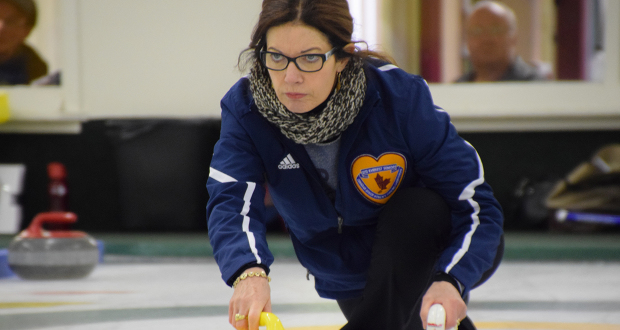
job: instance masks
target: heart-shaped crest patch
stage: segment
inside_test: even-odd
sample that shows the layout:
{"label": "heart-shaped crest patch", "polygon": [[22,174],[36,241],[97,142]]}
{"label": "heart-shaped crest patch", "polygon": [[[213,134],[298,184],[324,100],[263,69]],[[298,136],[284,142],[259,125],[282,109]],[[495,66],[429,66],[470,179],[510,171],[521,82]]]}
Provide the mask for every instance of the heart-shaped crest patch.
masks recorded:
{"label": "heart-shaped crest patch", "polygon": [[351,173],[356,186],[359,192],[370,201],[380,204],[385,204],[397,189],[401,182],[406,169],[406,160],[401,154],[395,153],[385,153],[377,158],[369,155],[362,155],[358,157],[352,162]]}

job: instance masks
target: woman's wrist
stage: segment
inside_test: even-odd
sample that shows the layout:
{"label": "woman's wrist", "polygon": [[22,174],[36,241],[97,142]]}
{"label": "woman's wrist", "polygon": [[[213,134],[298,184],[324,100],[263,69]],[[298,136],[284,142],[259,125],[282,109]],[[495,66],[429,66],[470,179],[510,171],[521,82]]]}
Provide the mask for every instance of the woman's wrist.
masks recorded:
{"label": "woman's wrist", "polygon": [[233,282],[243,273],[249,271],[256,271],[260,272],[261,270],[265,271],[268,276],[270,272],[270,268],[263,264],[259,264],[255,262],[252,263],[249,263],[244,265],[241,267],[226,281],[227,285],[232,287]]}
{"label": "woman's wrist", "polygon": [[458,291],[461,296],[463,293],[463,285],[454,277],[453,276],[443,272],[438,272],[432,277],[432,282],[443,281],[451,283]]}
{"label": "woman's wrist", "polygon": [[256,277],[260,277],[265,278],[270,283],[271,279],[261,267],[253,267],[245,270],[241,275],[237,277],[235,281],[233,282],[232,287],[235,288],[240,282],[249,278]]}

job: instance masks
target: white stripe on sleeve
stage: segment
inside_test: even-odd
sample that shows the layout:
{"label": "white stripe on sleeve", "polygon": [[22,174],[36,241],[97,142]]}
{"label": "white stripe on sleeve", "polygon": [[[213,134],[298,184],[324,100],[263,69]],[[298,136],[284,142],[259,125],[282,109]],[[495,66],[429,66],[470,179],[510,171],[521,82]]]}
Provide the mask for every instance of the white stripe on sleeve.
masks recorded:
{"label": "white stripe on sleeve", "polygon": [[221,183],[237,182],[237,180],[230,176],[211,167],[210,166],[210,170],[209,177],[210,177],[216,180]]}
{"label": "white stripe on sleeve", "polygon": [[246,234],[248,238],[249,246],[256,259],[258,264],[261,264],[261,259],[256,248],[256,242],[254,234],[249,230],[250,224],[250,217],[246,215],[249,213],[251,204],[251,198],[254,192],[257,183],[251,182],[247,182],[248,186],[244,196],[244,204],[241,213],[243,220],[242,229]]}
{"label": "white stripe on sleeve", "polygon": [[390,64],[386,64],[388,65],[384,65],[378,68],[379,70],[384,71],[388,71],[393,69],[397,69],[398,67],[396,65]]}
{"label": "white stripe on sleeve", "polygon": [[473,149],[476,154],[479,168],[479,177],[466,186],[459,197],[459,200],[466,200],[472,206],[473,210],[472,214],[470,215],[472,222],[470,229],[465,236],[461,247],[453,257],[452,262],[445,268],[445,273],[449,273],[452,268],[458,263],[468,250],[470,246],[472,237],[480,223],[479,217],[480,207],[478,203],[473,198],[476,187],[484,183],[484,170],[479,156],[472,145],[466,141],[467,144]]}
{"label": "white stripe on sleeve", "polygon": [[[261,264],[261,259],[258,253],[256,246],[256,242],[254,234],[249,230],[250,224],[250,218],[248,215],[250,210],[251,202],[251,198],[254,192],[256,187],[256,183],[252,182],[247,182],[248,186],[244,195],[244,204],[240,213],[243,218],[242,230],[247,234],[250,249],[256,258],[257,263]],[[210,167],[210,172],[208,176],[214,179],[221,183],[237,182],[238,180],[222,172]]]}

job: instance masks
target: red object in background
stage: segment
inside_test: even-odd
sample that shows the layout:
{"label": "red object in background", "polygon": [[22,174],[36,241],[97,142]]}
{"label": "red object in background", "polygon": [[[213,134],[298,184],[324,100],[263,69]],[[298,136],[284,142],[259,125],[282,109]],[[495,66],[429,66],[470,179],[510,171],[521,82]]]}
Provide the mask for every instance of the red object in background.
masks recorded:
{"label": "red object in background", "polygon": [[[68,189],[66,181],[67,174],[65,166],[61,163],[57,162],[52,162],[48,164],[47,169],[49,180],[48,190],[49,202],[49,211],[56,212],[68,212]],[[66,223],[54,223],[47,226],[51,228],[49,229],[64,230],[68,229],[70,225]]]}
{"label": "red object in background", "polygon": [[557,14],[557,25],[556,40],[557,46],[556,57],[556,75],[558,80],[582,80],[587,79],[587,70],[588,56],[587,51],[589,34],[587,30],[588,12],[588,0],[556,0]]}
{"label": "red object in background", "polygon": [[422,26],[421,30],[420,59],[420,74],[427,82],[432,83],[441,82],[442,78],[442,33],[441,19],[442,15],[442,2],[434,0],[423,0],[421,3],[421,12],[424,13],[421,18],[421,22]]}
{"label": "red object in background", "polygon": [[53,162],[48,164],[47,169],[49,180],[48,190],[49,198],[49,211],[68,211],[68,203],[67,198],[68,194],[68,190],[66,182],[66,171],[65,166],[61,163]]}

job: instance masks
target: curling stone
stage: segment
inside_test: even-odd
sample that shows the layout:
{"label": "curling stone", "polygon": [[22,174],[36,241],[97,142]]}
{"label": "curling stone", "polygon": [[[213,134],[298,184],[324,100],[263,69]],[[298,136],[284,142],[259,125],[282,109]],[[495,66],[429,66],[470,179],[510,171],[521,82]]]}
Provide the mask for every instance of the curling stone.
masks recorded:
{"label": "curling stone", "polygon": [[94,269],[99,259],[99,251],[95,240],[84,232],[78,231],[55,230],[51,231],[45,230],[42,225],[46,223],[53,224],[71,224],[77,222],[77,216],[70,212],[45,212],[37,215],[27,229],[23,230],[10,244],[8,248],[8,264],[12,271],[21,278],[32,280],[50,280],[83,278],[89,275]]}

